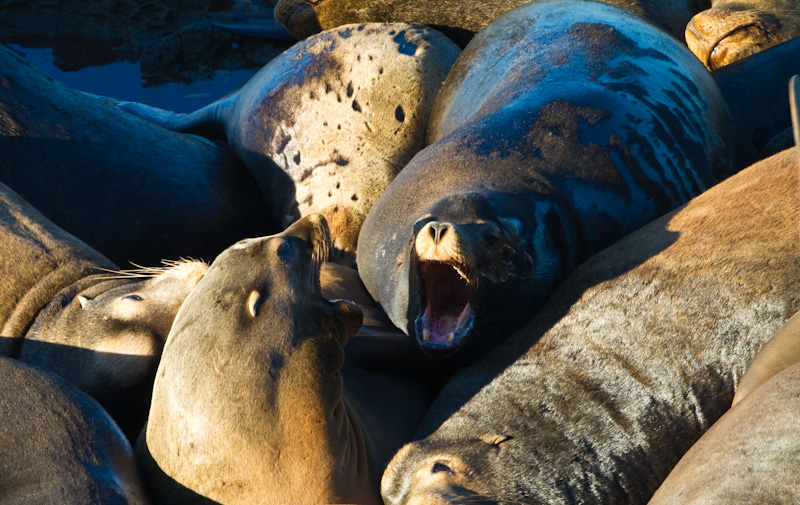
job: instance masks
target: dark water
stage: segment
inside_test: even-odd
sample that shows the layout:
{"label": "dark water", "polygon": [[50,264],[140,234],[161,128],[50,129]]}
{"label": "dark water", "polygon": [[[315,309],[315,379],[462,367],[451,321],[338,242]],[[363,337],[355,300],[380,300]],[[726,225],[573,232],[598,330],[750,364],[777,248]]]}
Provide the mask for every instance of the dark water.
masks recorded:
{"label": "dark water", "polygon": [[134,101],[178,112],[190,112],[208,104],[236,89],[249,79],[258,69],[238,70],[216,70],[211,79],[201,79],[187,84],[181,83],[167,83],[154,86],[145,86],[141,76],[139,62],[116,62],[101,66],[86,67],[76,71],[63,71],[54,65],[52,50],[47,48],[30,49],[13,44],[8,45],[23,54],[30,63],[48,75],[76,89],[90,93],[128,101]]}

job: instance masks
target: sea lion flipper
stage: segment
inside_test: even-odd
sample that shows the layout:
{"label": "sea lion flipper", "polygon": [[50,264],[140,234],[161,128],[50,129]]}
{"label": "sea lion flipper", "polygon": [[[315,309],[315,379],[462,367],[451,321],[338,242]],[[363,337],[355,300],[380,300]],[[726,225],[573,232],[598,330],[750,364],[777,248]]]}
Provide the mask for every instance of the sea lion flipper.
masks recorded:
{"label": "sea lion flipper", "polygon": [[798,107],[798,97],[800,97],[800,79],[798,79],[798,75],[795,75],[790,78],[789,85],[789,93],[790,111],[792,122],[793,132],[795,144],[800,152],[800,107]]}
{"label": "sea lion flipper", "polygon": [[232,22],[225,22],[209,20],[208,24],[224,31],[244,36],[261,38],[272,40],[279,40],[296,41],[297,37],[291,33],[282,25],[276,21],[272,13],[272,9],[268,9],[269,14],[261,15],[251,15],[234,18]]}
{"label": "sea lion flipper", "polygon": [[209,138],[225,138],[225,125],[218,115],[220,109],[219,104],[225,102],[224,98],[192,113],[179,113],[137,102],[118,101],[116,105],[119,109],[146,120],[152,123],[177,132],[197,134]]}

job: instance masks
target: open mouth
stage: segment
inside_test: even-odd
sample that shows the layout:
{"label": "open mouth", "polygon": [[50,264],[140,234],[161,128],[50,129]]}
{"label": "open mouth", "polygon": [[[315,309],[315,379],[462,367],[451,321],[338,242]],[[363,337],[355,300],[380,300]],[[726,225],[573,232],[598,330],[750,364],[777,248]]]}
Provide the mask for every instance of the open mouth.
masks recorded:
{"label": "open mouth", "polygon": [[471,287],[467,278],[457,266],[442,262],[421,262],[420,267],[424,289],[424,299],[425,307],[416,322],[417,340],[422,348],[433,352],[450,354],[458,349],[473,323],[474,317],[470,303]]}

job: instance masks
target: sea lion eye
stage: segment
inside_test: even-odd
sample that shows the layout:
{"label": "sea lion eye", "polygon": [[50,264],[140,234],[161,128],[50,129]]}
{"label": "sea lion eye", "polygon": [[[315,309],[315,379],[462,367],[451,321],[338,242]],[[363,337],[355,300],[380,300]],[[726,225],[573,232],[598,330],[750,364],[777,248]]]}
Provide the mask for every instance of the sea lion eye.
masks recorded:
{"label": "sea lion eye", "polygon": [[136,294],[131,294],[121,297],[124,299],[128,299],[138,301],[142,301],[143,299],[140,295]]}
{"label": "sea lion eye", "polygon": [[433,466],[431,472],[433,473],[446,472],[452,474],[454,473],[450,467],[440,462],[436,462]]}
{"label": "sea lion eye", "polygon": [[285,262],[288,261],[292,254],[292,247],[291,243],[287,240],[283,239],[279,244],[276,249],[276,253],[279,258],[280,259]]}

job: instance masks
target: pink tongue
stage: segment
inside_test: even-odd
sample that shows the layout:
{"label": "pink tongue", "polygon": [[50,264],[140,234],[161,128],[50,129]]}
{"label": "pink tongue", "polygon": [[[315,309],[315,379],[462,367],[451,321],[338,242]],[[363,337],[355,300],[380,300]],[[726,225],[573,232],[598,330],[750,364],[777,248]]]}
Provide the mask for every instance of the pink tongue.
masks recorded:
{"label": "pink tongue", "polygon": [[431,328],[432,332],[431,339],[436,344],[446,343],[447,339],[454,329],[456,322],[456,318],[448,315],[445,315],[435,321],[433,327]]}

